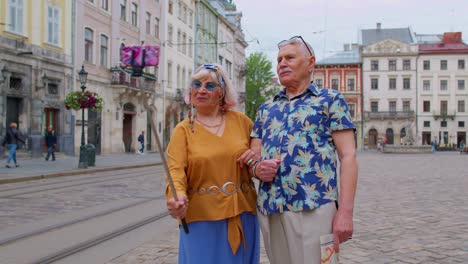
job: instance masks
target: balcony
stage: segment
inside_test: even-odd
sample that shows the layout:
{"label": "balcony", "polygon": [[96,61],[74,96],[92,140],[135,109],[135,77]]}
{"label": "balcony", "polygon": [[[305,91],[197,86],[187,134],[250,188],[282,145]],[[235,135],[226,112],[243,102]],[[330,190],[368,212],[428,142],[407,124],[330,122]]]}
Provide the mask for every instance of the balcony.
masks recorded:
{"label": "balcony", "polygon": [[433,114],[434,119],[436,120],[440,119],[444,121],[448,119],[454,120],[456,115],[455,112],[451,113],[449,113],[445,111],[434,111]]}
{"label": "balcony", "polygon": [[378,112],[364,112],[364,120],[381,119],[379,120],[388,119],[395,119],[393,120],[402,119],[412,119],[416,116],[414,111],[382,111]]}
{"label": "balcony", "polygon": [[151,93],[155,94],[156,82],[156,78],[149,74],[145,73],[140,77],[132,77],[130,72],[120,68],[112,68],[111,71],[112,73],[111,86],[118,88],[125,88],[130,89],[136,91],[142,91]]}

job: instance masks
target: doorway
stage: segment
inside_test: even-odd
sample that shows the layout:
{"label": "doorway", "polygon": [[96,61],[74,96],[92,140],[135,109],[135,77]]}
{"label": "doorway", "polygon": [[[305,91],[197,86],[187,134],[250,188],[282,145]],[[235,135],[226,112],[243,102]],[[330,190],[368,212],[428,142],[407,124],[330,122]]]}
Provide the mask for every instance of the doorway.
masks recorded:
{"label": "doorway", "polygon": [[11,97],[7,97],[7,103],[6,126],[9,127],[9,125],[13,122],[14,122],[18,125],[17,129],[20,130],[20,125],[19,121],[20,111],[22,104],[22,98]]}
{"label": "doorway", "polygon": [[136,114],[135,107],[132,103],[125,103],[123,107],[123,114],[124,112],[123,119],[123,129],[122,134],[123,138],[122,138],[124,145],[124,151],[127,152],[132,152],[133,129],[133,119]]}
{"label": "doorway", "polygon": [[432,145],[432,139],[431,132],[422,132],[422,145]]}
{"label": "doorway", "polygon": [[369,136],[368,147],[371,148],[376,148],[377,146],[378,133],[376,129],[372,129],[370,130],[369,131]]}
{"label": "doorway", "polygon": [[93,144],[95,147],[96,154],[99,155],[101,154],[101,112],[89,111],[88,112],[88,129],[87,133],[88,137],[88,142],[89,144]]}
{"label": "doorway", "polygon": [[[58,131],[57,130],[58,125],[57,124],[59,110],[51,108],[46,108],[44,109],[43,120],[43,124],[44,124],[42,133],[43,137],[45,137],[47,133],[48,128],[51,127],[55,132],[57,136]],[[42,152],[47,152],[47,146],[45,140],[44,141],[42,147]],[[56,147],[56,151],[59,151],[59,144],[57,144]]]}
{"label": "doorway", "polygon": [[460,146],[463,140],[463,142],[465,147],[467,146],[466,139],[466,132],[457,132],[457,146],[458,148],[462,147]]}

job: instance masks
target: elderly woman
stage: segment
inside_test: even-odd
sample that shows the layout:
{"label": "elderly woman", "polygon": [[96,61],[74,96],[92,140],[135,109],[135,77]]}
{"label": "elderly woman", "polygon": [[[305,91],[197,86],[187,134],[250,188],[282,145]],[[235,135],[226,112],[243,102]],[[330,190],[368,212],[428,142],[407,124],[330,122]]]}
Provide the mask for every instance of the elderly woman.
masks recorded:
{"label": "elderly woman", "polygon": [[247,166],[252,164],[258,157],[249,149],[252,121],[242,113],[232,110],[237,104],[237,96],[223,68],[215,64],[206,64],[199,67],[191,78],[191,85],[185,96],[185,102],[191,106],[190,116],[175,127],[167,150],[168,164],[177,191],[178,203],[173,199],[173,195],[167,187],[167,209],[174,218],[185,218],[190,231],[188,235],[180,231],[179,250],[179,263],[259,263],[259,230],[256,214],[256,191]]}

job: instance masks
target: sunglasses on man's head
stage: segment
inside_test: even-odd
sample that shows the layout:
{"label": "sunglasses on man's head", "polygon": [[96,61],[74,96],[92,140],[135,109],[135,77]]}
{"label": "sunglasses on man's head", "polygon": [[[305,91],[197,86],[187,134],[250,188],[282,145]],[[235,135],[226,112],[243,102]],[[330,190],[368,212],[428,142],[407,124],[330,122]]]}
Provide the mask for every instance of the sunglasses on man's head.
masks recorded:
{"label": "sunglasses on man's head", "polygon": [[[204,86],[208,91],[213,91],[219,86],[216,83],[212,82],[206,82]],[[192,88],[198,90],[203,86],[202,83],[202,82],[198,80],[194,80],[192,83]]]}
{"label": "sunglasses on man's head", "polygon": [[313,56],[312,52],[308,46],[307,44],[302,37],[303,36],[294,36],[288,40],[284,40],[278,43],[277,45],[279,49],[284,46],[288,44],[290,44],[299,41],[303,43],[309,52],[311,56]]}

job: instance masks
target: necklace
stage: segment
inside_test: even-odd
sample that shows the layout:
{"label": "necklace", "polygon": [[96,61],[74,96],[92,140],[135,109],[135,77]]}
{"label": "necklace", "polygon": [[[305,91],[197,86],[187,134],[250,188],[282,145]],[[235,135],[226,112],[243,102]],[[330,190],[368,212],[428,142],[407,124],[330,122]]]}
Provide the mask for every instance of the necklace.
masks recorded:
{"label": "necklace", "polygon": [[202,121],[198,118],[198,115],[195,116],[195,117],[198,122],[204,126],[208,128],[218,128],[222,125],[224,120],[224,116],[223,115],[219,124],[211,125],[208,124]]}

